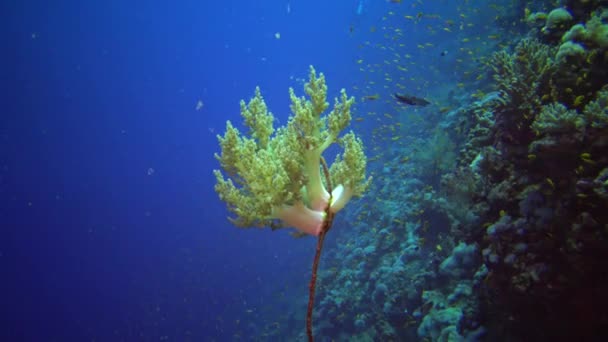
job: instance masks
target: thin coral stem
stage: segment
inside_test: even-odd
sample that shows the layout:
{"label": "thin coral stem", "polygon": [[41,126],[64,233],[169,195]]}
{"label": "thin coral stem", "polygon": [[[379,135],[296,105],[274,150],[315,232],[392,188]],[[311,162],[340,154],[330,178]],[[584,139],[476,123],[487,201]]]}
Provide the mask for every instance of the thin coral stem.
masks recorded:
{"label": "thin coral stem", "polygon": [[[314,299],[316,287],[317,271],[322,249],[325,236],[332,226],[334,215],[330,210],[331,196],[330,199],[325,209],[326,216],[319,234],[312,269],[312,273],[309,285],[309,297],[306,321],[306,327],[308,339],[309,342],[313,342],[312,321],[312,315],[314,304]],[[321,157],[321,163],[326,180],[326,184],[330,194],[332,190],[331,181],[327,165],[323,157]]]}

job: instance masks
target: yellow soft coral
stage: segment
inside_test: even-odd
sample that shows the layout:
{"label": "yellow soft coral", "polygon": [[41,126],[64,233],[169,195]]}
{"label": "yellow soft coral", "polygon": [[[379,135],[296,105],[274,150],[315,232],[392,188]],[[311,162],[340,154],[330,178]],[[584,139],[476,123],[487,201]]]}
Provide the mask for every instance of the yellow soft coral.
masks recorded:
{"label": "yellow soft coral", "polygon": [[[213,170],[217,181],[215,190],[236,216],[231,219],[237,226],[246,227],[256,226],[261,227],[273,225],[276,220],[281,220],[286,225],[312,235],[318,235],[322,226],[327,206],[333,214],[343,208],[352,196],[360,196],[366,189],[368,182],[365,177],[366,158],[361,141],[352,131],[340,138],[340,133],[351,121],[350,109],[355,99],[347,96],[344,90],[334,104],[332,111],[323,116],[329,105],[326,101],[327,87],[322,72],[318,76],[311,65],[309,82],[304,86],[307,97],[297,97],[290,87],[290,92],[292,114],[286,126],[274,129],[273,125],[274,117],[268,110],[259,89],[255,89],[255,95],[248,104],[241,100],[241,113],[249,130],[249,137],[243,134],[228,121],[224,136],[218,136],[222,154],[215,154],[225,174],[218,170]],[[329,196],[321,177],[320,162],[322,153],[331,145],[338,142],[345,148],[343,154],[337,156],[330,170],[332,184],[338,184]]]}

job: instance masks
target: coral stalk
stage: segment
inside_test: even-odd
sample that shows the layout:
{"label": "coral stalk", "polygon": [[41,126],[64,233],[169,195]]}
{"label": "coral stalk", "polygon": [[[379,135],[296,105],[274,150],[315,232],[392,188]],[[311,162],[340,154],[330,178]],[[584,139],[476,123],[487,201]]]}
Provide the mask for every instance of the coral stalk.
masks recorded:
{"label": "coral stalk", "polygon": [[[307,310],[306,325],[306,329],[309,342],[313,342],[312,321],[312,315],[314,304],[314,299],[316,287],[317,271],[325,236],[332,226],[333,220],[335,214],[330,209],[331,202],[331,197],[325,209],[326,214],[320,231],[318,237],[315,255],[312,268],[312,273],[309,285],[309,298]],[[331,180],[329,174],[329,170],[323,157],[320,158],[328,189],[328,191],[331,195],[332,191]]]}

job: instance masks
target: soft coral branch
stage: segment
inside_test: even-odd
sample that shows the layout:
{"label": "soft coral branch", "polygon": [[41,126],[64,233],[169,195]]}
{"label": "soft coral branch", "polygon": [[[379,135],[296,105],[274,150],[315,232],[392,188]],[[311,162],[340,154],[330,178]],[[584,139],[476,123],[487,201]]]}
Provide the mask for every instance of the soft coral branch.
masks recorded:
{"label": "soft coral branch", "polygon": [[284,205],[274,210],[273,216],[279,219],[289,226],[297,229],[302,232],[315,236],[319,235],[325,216],[326,216],[324,211],[312,210],[307,207],[300,200],[293,205]]}

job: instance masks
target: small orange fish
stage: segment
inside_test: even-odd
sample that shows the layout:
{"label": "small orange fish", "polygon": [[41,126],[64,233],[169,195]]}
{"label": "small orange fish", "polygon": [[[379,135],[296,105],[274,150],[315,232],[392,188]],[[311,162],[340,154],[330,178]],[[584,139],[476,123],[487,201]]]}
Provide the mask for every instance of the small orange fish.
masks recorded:
{"label": "small orange fish", "polygon": [[371,101],[379,99],[380,95],[378,94],[375,94],[371,95],[367,95],[363,97],[364,100]]}

